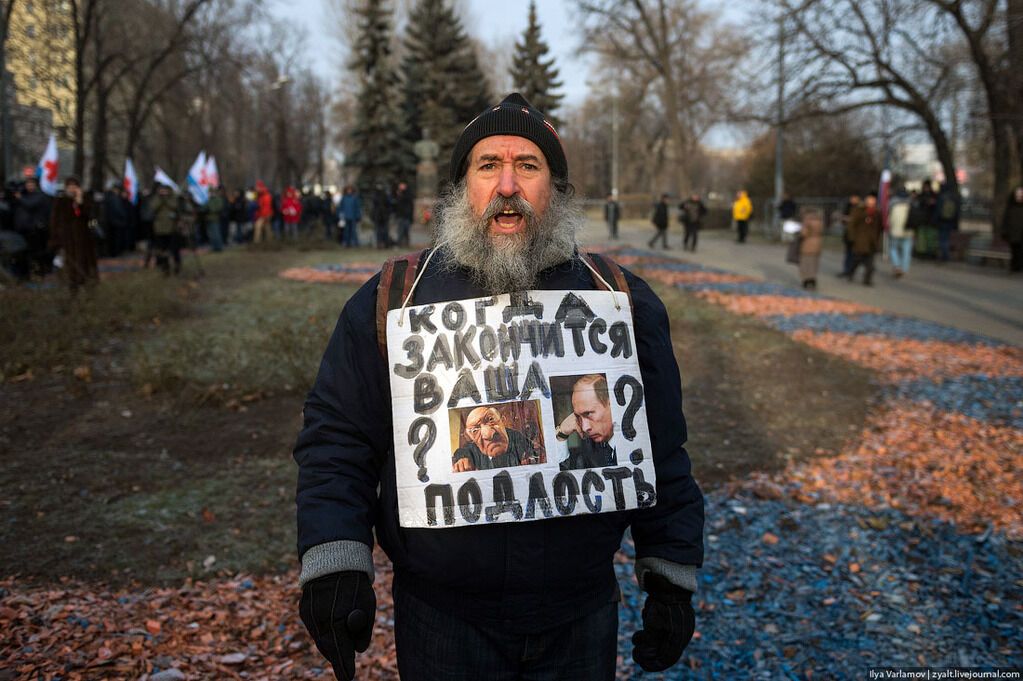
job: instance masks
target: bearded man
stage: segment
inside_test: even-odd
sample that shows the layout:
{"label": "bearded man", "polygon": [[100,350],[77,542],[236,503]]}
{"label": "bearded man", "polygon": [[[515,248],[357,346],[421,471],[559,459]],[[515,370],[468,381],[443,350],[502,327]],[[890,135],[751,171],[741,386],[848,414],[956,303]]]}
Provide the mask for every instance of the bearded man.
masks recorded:
{"label": "bearded man", "polygon": [[[665,308],[644,281],[626,271],[656,475],[656,505],[635,510],[491,525],[430,529],[399,526],[388,363],[379,354],[376,310],[379,275],[362,287],[345,305],[305,405],[305,421],[294,451],[299,468],[297,500],[302,619],[339,680],[355,677],[355,652],[368,648],[375,618],[372,547],[377,540],[393,563],[394,625],[398,667],[402,680],[491,679],[611,680],[616,676],[618,591],[612,559],[628,527],[636,545],[636,576],[648,595],[643,612],[644,629],[633,636],[633,658],[647,671],[661,671],[676,663],[694,631],[692,600],[702,559],[703,497],[690,472],[678,368],[674,357]],[[438,207],[434,248],[420,270],[411,305],[423,305],[531,290],[593,290],[596,286],[578,254],[576,235],[585,219],[569,185],[567,160],[554,127],[520,95],[514,93],[473,120],[457,139],[450,165],[451,186]]]}

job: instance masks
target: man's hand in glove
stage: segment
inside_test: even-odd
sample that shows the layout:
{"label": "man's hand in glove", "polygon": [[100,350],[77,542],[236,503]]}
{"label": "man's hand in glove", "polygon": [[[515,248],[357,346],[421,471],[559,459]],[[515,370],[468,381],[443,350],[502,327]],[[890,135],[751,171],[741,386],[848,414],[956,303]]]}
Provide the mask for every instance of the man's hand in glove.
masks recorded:
{"label": "man's hand in glove", "polygon": [[646,672],[658,672],[666,670],[677,662],[694,634],[695,626],[695,615],[691,602],[692,592],[671,583],[661,575],[648,572],[644,579],[644,587],[648,594],[642,613],[644,628],[633,635],[633,658]]}
{"label": "man's hand in glove", "polygon": [[364,652],[370,643],[376,608],[376,598],[368,575],[360,571],[347,571],[326,575],[310,581],[304,585],[300,605],[300,617],[315,641],[317,648],[332,665],[338,681],[350,681],[355,678],[355,651]]}

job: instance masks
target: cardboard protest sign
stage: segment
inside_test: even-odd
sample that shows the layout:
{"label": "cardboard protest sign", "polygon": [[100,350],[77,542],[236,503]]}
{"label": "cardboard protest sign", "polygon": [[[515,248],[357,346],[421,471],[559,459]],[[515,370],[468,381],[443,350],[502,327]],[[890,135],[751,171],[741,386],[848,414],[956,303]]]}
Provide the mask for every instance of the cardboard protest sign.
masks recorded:
{"label": "cardboard protest sign", "polygon": [[437,528],[524,521],[649,507],[656,503],[654,468],[630,306],[626,295],[600,291],[533,291],[423,305],[387,313],[387,346],[393,410],[395,463],[400,525],[412,528]]}

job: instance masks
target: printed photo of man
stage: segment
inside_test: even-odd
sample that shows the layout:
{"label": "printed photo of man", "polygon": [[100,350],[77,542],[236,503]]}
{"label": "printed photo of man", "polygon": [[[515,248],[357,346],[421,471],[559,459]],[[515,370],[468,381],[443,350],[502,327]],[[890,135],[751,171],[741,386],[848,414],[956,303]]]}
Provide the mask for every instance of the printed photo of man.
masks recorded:
{"label": "printed photo of man", "polygon": [[471,410],[466,417],[464,432],[469,441],[454,452],[452,468],[452,472],[462,472],[503,468],[540,462],[531,439],[518,430],[509,428],[501,412],[493,406],[481,406]]}
{"label": "printed photo of man", "polygon": [[[598,468],[617,464],[616,430],[612,415],[607,380],[603,374],[590,374],[579,377],[560,377],[576,379],[571,390],[571,411],[561,422],[557,428],[556,437],[562,444],[559,450],[559,466],[563,470]],[[570,446],[569,440],[574,435],[578,436],[578,445]],[[552,378],[552,387],[556,384]]]}

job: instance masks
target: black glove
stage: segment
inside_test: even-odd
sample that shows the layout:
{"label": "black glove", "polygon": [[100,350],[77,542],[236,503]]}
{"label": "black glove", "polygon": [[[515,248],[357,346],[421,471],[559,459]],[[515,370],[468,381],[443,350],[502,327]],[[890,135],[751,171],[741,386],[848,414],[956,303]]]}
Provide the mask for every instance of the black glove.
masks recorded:
{"label": "black glove", "polygon": [[360,571],[347,571],[326,575],[310,581],[304,585],[300,605],[301,619],[314,640],[318,649],[332,665],[336,678],[340,681],[350,681],[355,678],[355,651],[362,652],[366,650],[370,642],[376,610],[376,598],[368,575]]}
{"label": "black glove", "polygon": [[671,583],[661,575],[648,572],[643,581],[648,595],[642,613],[644,628],[633,635],[633,658],[646,672],[661,672],[672,666],[679,660],[695,631],[695,614],[691,602],[692,592]]}

